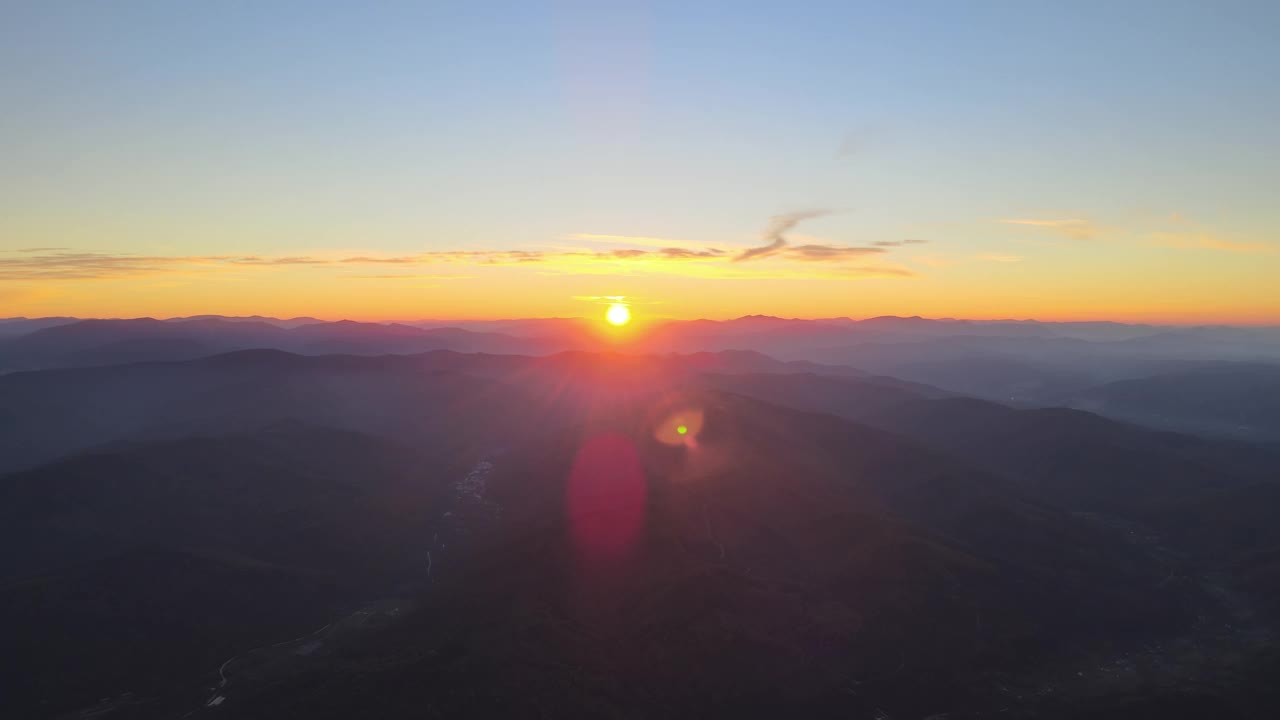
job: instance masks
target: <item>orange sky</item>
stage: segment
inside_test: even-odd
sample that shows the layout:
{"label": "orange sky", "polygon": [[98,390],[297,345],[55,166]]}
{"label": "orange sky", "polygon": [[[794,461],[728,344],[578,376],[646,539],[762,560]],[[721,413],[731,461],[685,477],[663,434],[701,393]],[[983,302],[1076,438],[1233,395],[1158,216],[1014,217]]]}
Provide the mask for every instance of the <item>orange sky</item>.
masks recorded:
{"label": "orange sky", "polygon": [[853,245],[791,231],[730,244],[644,237],[576,235],[518,250],[429,252],[396,255],[368,250],[326,250],[286,255],[115,253],[37,247],[0,250],[0,301],[4,316],[168,317],[200,314],[298,316],[368,320],[459,319],[592,315],[602,311],[603,296],[624,296],[639,321],[661,318],[728,318],[752,313],[795,317],[865,317],[887,314],[942,317],[1262,324],[1280,322],[1280,294],[1271,291],[1280,266],[1269,244],[1216,246],[1190,234],[1185,240],[1136,232],[1082,240],[1024,223],[988,223],[987,232],[1008,234],[1002,253],[957,253],[945,239],[920,238],[910,244]]}

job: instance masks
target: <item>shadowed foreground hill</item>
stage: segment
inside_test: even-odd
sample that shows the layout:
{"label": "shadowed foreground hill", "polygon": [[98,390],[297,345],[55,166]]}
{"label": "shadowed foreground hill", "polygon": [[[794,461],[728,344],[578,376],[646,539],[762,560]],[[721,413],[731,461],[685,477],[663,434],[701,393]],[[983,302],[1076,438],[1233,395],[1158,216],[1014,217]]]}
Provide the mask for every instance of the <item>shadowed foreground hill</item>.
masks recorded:
{"label": "shadowed foreground hill", "polygon": [[[118,718],[200,717],[677,716],[990,717],[1080,717],[1124,707],[1119,717],[1268,717],[1280,700],[1269,693],[1272,562],[1260,506],[1273,501],[1274,458],[1256,449],[1147,430],[1076,411],[1022,411],[882,378],[824,375],[749,353],[648,356],[572,353],[537,358],[436,352],[417,356],[313,357],[255,350],[187,362],[13,374],[0,379],[0,442],[35,466],[0,478],[5,621],[20,647],[7,674],[31,689],[5,699],[19,716],[45,717],[90,706]],[[1236,518],[1256,527],[1253,535],[1229,534]]]}
{"label": "shadowed foreground hill", "polygon": [[8,645],[6,676],[15,681],[3,702],[18,716],[30,716],[36,708],[66,711],[127,690],[144,697],[171,692],[246,648],[293,637],[322,625],[351,604],[395,586],[420,567],[423,540],[449,478],[460,471],[444,459],[427,457],[379,439],[347,432],[289,424],[251,435],[185,438],[82,455],[4,478],[0,491],[0,609]]}
{"label": "shadowed foreground hill", "polygon": [[[652,436],[670,406],[664,403],[544,432],[500,457],[487,496],[504,510],[499,535],[461,553],[416,613],[392,632],[354,642],[336,663],[273,688],[247,684],[217,712],[239,717],[466,716],[520,713],[549,717],[583,715],[773,715],[780,712],[865,717],[884,707],[911,717],[978,709],[1003,701],[1001,683],[1017,683],[1027,662],[1074,668],[1094,653],[1116,653],[1189,625],[1203,600],[1193,586],[1160,587],[1164,568],[1116,532],[1022,498],[1001,481],[891,435],[826,416],[806,414],[718,393],[682,395],[677,405],[700,407],[706,422],[696,444],[667,446]],[[574,503],[575,477],[584,462],[597,464],[586,503]],[[634,471],[643,476],[643,493],[631,494],[617,484]],[[606,443],[608,455],[585,462],[593,443]],[[634,532],[618,541],[618,528]]]}
{"label": "shadowed foreground hill", "polygon": [[1217,488],[1235,487],[1259,480],[1275,480],[1280,455],[1266,449],[1151,430],[1080,411],[1061,409],[1016,409],[972,398],[930,398],[888,387],[868,385],[840,378],[798,374],[794,375],[707,375],[703,381],[708,385],[800,409],[830,413],[888,430],[1015,480],[1024,492],[1073,510],[1109,512],[1132,518],[1164,501],[1183,500]]}

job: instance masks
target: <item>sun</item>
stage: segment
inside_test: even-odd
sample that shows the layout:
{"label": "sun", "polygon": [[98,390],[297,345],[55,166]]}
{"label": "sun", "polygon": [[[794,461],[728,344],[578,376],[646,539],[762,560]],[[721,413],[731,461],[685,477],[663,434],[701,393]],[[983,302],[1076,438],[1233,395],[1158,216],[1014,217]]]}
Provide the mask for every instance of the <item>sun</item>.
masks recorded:
{"label": "sun", "polygon": [[615,326],[621,326],[627,324],[631,318],[631,314],[627,305],[619,303],[615,303],[610,305],[606,313],[606,318],[609,323]]}

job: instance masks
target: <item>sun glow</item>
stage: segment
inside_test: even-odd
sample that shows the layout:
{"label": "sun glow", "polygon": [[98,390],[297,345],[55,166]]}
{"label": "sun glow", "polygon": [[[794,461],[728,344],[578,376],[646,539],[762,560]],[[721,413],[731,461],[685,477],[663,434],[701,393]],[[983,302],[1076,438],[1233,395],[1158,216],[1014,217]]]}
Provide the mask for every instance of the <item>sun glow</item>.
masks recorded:
{"label": "sun glow", "polygon": [[611,324],[615,326],[621,326],[627,324],[631,318],[631,314],[627,305],[619,303],[611,304],[606,313],[606,320]]}

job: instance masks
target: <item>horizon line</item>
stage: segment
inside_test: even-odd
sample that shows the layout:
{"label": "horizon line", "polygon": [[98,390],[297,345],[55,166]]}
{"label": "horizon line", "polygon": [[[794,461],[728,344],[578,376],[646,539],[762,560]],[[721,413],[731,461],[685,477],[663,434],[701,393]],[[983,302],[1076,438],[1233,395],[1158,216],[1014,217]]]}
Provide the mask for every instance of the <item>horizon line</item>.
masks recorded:
{"label": "horizon line", "polygon": [[[852,316],[792,317],[756,313],[722,317],[701,317],[691,318],[657,317],[643,324],[662,324],[704,322],[730,322],[751,319],[768,319],[792,322],[846,322],[857,323],[884,319],[966,323],[1007,324],[1111,324],[1129,326],[1173,327],[1180,328],[1209,327],[1237,327],[1260,328],[1280,327],[1280,319],[1264,321],[1164,321],[1085,318],[1078,319],[1002,318],[932,317],[917,315],[903,315],[883,314],[856,318]],[[575,321],[592,322],[592,318],[587,316],[506,317],[502,316],[492,317],[362,319],[348,316],[329,318],[310,315],[292,315],[287,317],[261,314],[242,315],[210,313],[161,317],[150,315],[128,317],[118,316],[109,317],[65,315],[0,317],[0,323],[57,319],[68,319],[74,322],[89,320],[151,320],[166,322],[199,319],[232,319],[286,322],[300,320],[313,320],[317,323],[351,322],[383,325],[429,323],[483,323],[561,321]]]}

